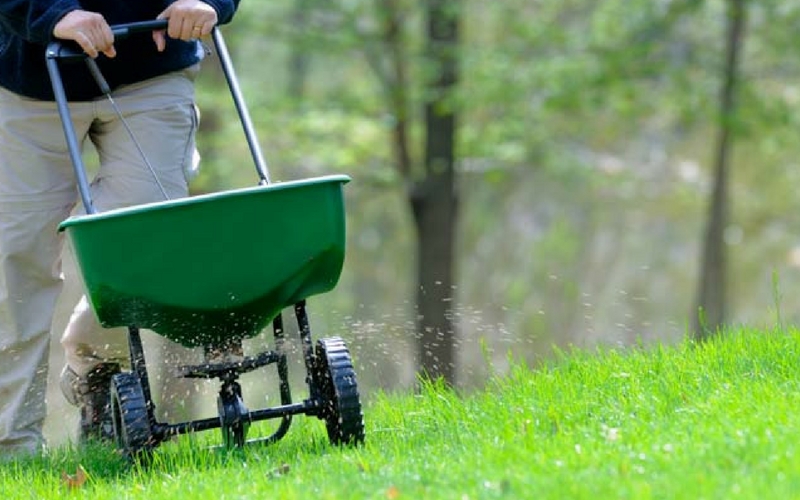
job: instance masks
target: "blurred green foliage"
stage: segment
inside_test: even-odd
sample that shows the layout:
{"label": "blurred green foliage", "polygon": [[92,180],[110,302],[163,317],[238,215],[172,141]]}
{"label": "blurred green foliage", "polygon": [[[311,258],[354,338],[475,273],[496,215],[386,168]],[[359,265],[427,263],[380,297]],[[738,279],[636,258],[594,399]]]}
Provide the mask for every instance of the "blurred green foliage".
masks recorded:
{"label": "blurred green foliage", "polygon": [[[461,332],[462,382],[480,382],[485,370],[479,343],[486,342],[501,368],[508,349],[530,360],[549,355],[551,344],[631,343],[682,338],[696,284],[699,245],[708,192],[724,46],[725,0],[463,0],[462,81],[448,102],[459,114],[459,283],[453,292]],[[389,133],[395,117],[382,78],[389,55],[380,35],[382,0],[349,0],[332,4],[315,0],[277,0],[269,2],[243,2],[235,22],[224,29],[274,179],[283,180],[343,172],[354,178],[347,187],[349,247],[345,272],[337,289],[310,302],[325,327],[351,338],[363,361],[382,368],[369,376],[378,386],[412,384],[414,242],[403,186],[393,167]],[[791,298],[800,292],[798,175],[798,125],[800,121],[800,7],[792,0],[750,2],[739,113],[735,116],[731,225],[725,232],[731,255],[731,309],[737,322],[770,322],[773,270],[779,275],[784,298],[783,318],[791,322],[800,316]],[[202,174],[192,187],[197,193],[255,183],[248,152],[220,74],[209,60],[200,82]],[[411,63],[407,93],[412,103],[421,103],[423,83],[429,69],[421,54],[424,21],[419,0],[396,0],[403,9],[402,47]],[[419,121],[411,121],[414,154],[422,147]]]}

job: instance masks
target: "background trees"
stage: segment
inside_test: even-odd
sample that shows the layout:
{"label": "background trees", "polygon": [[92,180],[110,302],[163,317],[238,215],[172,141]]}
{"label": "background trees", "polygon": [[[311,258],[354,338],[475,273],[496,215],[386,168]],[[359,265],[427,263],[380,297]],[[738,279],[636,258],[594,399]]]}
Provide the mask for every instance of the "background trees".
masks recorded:
{"label": "background trees", "polygon": [[[464,383],[479,380],[489,361],[502,365],[507,350],[533,360],[548,353],[552,344],[627,343],[681,337],[691,329],[700,305],[711,328],[724,321],[771,321],[779,308],[785,321],[796,313],[785,300],[797,289],[794,244],[796,229],[792,133],[797,117],[798,52],[789,35],[798,27],[798,8],[786,1],[751,3],[719,0],[603,1],[388,1],[354,0],[333,5],[311,0],[286,0],[242,7],[244,14],[227,31],[267,154],[279,179],[346,171],[355,178],[348,190],[351,242],[345,274],[335,293],[318,299],[318,313],[333,329],[348,331],[365,352],[390,374],[377,384],[413,380],[416,364],[430,358],[449,359],[443,338],[453,339],[452,356],[461,369],[451,374],[449,360],[426,369]],[[212,116],[203,138],[205,167],[196,189],[215,189],[247,181],[230,167],[245,161],[222,91],[212,78],[206,88],[204,111]],[[715,220],[707,215],[723,150],[734,168],[729,174],[729,218]],[[705,229],[713,230],[718,255],[729,254],[727,286],[708,275],[719,258],[702,258]],[[739,50],[739,108],[735,116],[718,106],[732,103],[732,49]],[[748,17],[747,44],[732,44],[736,21]],[[425,260],[434,242],[450,241],[455,261],[448,264],[447,249]],[[453,25],[443,32],[430,31],[431,13],[444,15]],[[453,134],[452,161],[433,147],[450,148],[438,133]],[[437,206],[441,217],[425,218],[419,208]],[[425,229],[422,222],[435,219],[441,225]],[[709,313],[727,305],[727,316]],[[707,293],[722,295],[716,307]]]}

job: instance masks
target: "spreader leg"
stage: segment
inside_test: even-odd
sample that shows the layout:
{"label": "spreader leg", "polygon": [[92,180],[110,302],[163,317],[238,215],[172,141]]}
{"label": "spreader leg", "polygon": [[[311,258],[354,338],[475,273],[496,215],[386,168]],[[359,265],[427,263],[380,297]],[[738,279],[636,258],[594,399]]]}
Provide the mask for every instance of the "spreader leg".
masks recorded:
{"label": "spreader leg", "polygon": [[155,427],[157,424],[155,416],[155,406],[153,402],[146,365],[144,349],[139,328],[133,325],[128,327],[128,336],[131,366],[132,372],[138,376],[146,405],[148,420],[151,427]]}
{"label": "spreader leg", "polygon": [[290,404],[292,400],[290,386],[288,378],[288,367],[287,358],[285,350],[285,339],[282,316],[279,314],[273,321],[273,327],[275,342],[275,349],[278,355],[277,368],[279,379],[279,386],[281,399],[281,403],[285,405]]}
{"label": "spreader leg", "polygon": [[[275,350],[278,355],[278,359],[276,363],[279,380],[279,386],[281,402],[282,405],[290,405],[292,401],[290,386],[288,378],[288,367],[287,358],[284,345],[285,339],[282,316],[283,315],[279,314],[273,319],[273,329],[275,341]],[[262,441],[266,444],[271,444],[276,442],[286,435],[291,425],[292,421],[292,414],[284,414],[278,427],[273,434]]]}
{"label": "spreader leg", "polygon": [[315,367],[315,359],[314,348],[311,335],[310,326],[305,308],[305,299],[295,304],[294,310],[298,325],[302,345],[307,376],[306,381],[309,386],[309,391],[310,399],[317,399],[319,396],[317,385],[313,379],[313,375]]}

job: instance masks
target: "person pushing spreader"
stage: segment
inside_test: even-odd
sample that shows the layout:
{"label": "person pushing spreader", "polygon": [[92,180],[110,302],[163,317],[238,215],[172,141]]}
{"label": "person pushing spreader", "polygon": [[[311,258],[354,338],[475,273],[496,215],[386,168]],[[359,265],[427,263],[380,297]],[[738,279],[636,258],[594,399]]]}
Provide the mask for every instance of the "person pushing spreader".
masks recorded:
{"label": "person pushing spreader", "polygon": [[[330,337],[313,342],[306,307],[306,298],[335,288],[344,263],[345,219],[343,187],[350,179],[343,174],[277,183],[271,183],[221,32],[215,27],[211,36],[245,133],[259,180],[256,186],[99,212],[90,199],[88,182],[60,73],[60,65],[83,61],[114,108],[108,87],[94,60],[72,45],[55,41],[47,47],[46,61],[85,213],[69,217],[58,226],[71,240],[87,298],[102,327],[127,327],[131,369],[114,375],[109,389],[114,442],[131,459],[147,453],[172,436],[217,428],[221,429],[224,446],[239,447],[251,442],[274,442],[286,435],[294,415],[303,414],[324,420],[332,444],[358,444],[365,439],[364,421],[355,371],[349,351],[342,338]],[[204,349],[203,363],[178,367],[179,377],[220,380],[216,417],[184,422],[162,422],[156,419],[140,330],[145,328],[186,347]],[[290,388],[282,311],[292,307],[298,326],[308,386],[308,399],[293,403]],[[274,364],[279,378],[280,406],[249,410],[238,381],[241,374]],[[166,21],[158,20],[111,26],[116,39],[165,28]],[[253,355],[243,354],[242,342],[261,333],[271,322],[275,346]],[[250,423],[268,419],[282,419],[272,435],[259,439],[246,439]]]}

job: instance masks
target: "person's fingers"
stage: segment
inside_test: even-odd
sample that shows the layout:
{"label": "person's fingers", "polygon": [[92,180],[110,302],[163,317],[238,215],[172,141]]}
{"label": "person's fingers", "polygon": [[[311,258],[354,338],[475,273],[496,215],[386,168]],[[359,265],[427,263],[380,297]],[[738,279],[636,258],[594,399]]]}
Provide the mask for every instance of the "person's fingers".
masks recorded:
{"label": "person's fingers", "polygon": [[181,17],[180,20],[180,33],[178,37],[182,40],[187,41],[197,37],[193,33],[195,24],[191,18],[187,17]]}
{"label": "person's fingers", "polygon": [[187,41],[193,40],[209,34],[217,22],[217,15],[215,10],[206,3],[194,0],[177,0],[169,5],[166,9],[157,16],[158,19],[169,19],[167,35],[171,38]]}
{"label": "person's fingers", "polygon": [[114,46],[114,36],[110,27],[101,14],[75,9],[62,18],[54,27],[53,34],[58,38],[75,41],[89,57],[96,58],[101,52],[109,57],[115,57],[116,53]]}
{"label": "person's fingers", "polygon": [[114,57],[116,54],[113,42],[113,34],[108,26],[104,25],[105,26],[97,26],[89,32],[89,37],[93,46],[97,52],[102,53],[109,57]]}
{"label": "person's fingers", "polygon": [[116,57],[116,51],[114,46],[113,44],[106,49],[102,51],[107,57],[112,58]]}
{"label": "person's fingers", "polygon": [[153,32],[152,36],[157,48],[158,52],[163,52],[166,47],[166,35],[164,30],[158,30]]}
{"label": "person's fingers", "polygon": [[209,35],[212,31],[216,23],[214,20],[208,20],[199,25],[196,25],[193,29],[193,36],[197,37]]}
{"label": "person's fingers", "polygon": [[79,44],[86,54],[93,58],[95,58],[100,54],[89,36],[85,32],[81,31],[77,31],[75,41]]}
{"label": "person's fingers", "polygon": [[210,33],[215,23],[213,21],[209,22],[199,21],[193,19],[189,17],[176,19],[175,25],[180,27],[175,29],[177,30],[174,37],[170,31],[170,36],[182,40],[187,41],[199,38]]}
{"label": "person's fingers", "polygon": [[182,39],[183,23],[183,18],[178,16],[170,16],[168,22],[167,34],[170,38],[177,39]]}
{"label": "person's fingers", "polygon": [[[167,30],[155,30],[152,35],[158,51],[163,52],[166,47],[166,42]],[[164,19],[168,19],[169,12],[169,8],[160,13],[156,18],[156,19],[160,20]]]}
{"label": "person's fingers", "polygon": [[100,27],[98,36],[100,37],[101,43],[98,44],[98,46],[103,53],[108,57],[115,57],[116,53],[114,45],[114,35],[112,31],[110,26],[106,23],[102,23]]}

